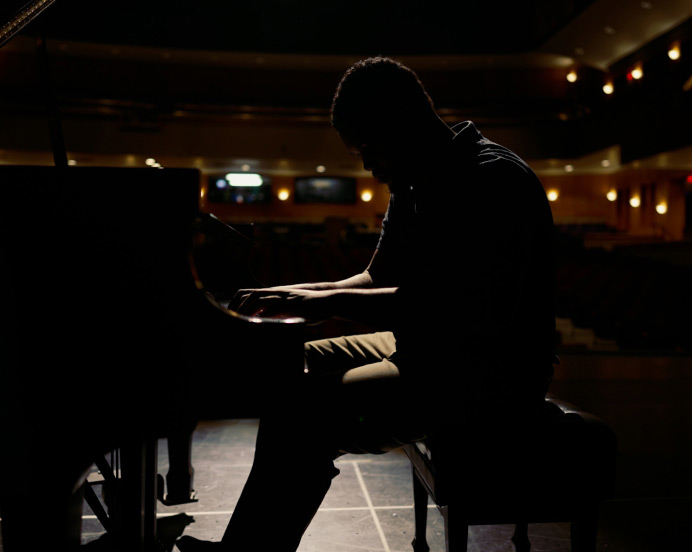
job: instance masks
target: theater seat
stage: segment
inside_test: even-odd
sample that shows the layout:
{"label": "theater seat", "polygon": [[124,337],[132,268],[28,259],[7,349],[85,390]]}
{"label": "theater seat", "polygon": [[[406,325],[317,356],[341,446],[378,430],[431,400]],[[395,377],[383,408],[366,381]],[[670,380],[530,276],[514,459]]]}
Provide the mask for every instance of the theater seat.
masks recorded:
{"label": "theater seat", "polygon": [[475,525],[515,524],[515,532],[512,538],[517,552],[527,552],[530,547],[527,532],[529,523],[570,522],[572,552],[595,552],[599,504],[613,494],[617,443],[616,436],[604,421],[552,396],[548,396],[540,419],[525,430],[503,439],[485,438],[479,443],[465,435],[430,438],[403,447],[412,464],[414,489],[415,535],[412,543],[415,552],[427,552],[426,530],[428,497],[434,502],[444,519],[446,552],[463,552],[467,550],[468,526]]}

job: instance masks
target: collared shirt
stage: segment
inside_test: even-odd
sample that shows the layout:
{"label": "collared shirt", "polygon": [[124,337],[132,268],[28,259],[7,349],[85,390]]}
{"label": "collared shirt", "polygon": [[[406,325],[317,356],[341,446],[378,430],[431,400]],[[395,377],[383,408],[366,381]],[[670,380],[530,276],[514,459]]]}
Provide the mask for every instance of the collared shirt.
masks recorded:
{"label": "collared shirt", "polygon": [[541,183],[527,164],[510,150],[485,138],[471,121],[456,124],[451,148],[442,155],[426,180],[392,193],[377,247],[397,266],[400,305],[395,332],[398,352],[424,359],[439,353],[430,344],[446,341],[468,355],[485,358],[500,357],[505,364],[511,359],[518,364],[550,362],[553,356],[555,329],[554,307],[553,222],[549,204]]}

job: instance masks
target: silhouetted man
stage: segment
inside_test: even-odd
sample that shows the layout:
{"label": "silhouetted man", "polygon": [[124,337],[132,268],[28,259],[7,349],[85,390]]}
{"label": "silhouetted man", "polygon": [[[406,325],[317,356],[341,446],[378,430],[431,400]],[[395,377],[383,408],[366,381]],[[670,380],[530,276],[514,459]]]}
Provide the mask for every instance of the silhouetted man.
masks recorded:
{"label": "silhouetted man", "polygon": [[390,200],[377,247],[366,270],[343,281],[299,284],[239,292],[231,307],[243,313],[302,316],[311,322],[336,317],[370,323],[378,332],[306,343],[306,375],[296,388],[294,406],[279,416],[261,418],[253,468],[221,543],[205,543],[185,536],[177,543],[182,550],[250,550],[294,551],[338,471],[332,461],[343,453],[383,453],[423,437],[460,429],[501,433],[530,418],[543,401],[552,372],[554,334],[552,237],[554,224],[544,190],[532,170],[513,152],[484,138],[470,121],[450,127],[438,116],[429,97],[414,71],[388,58],[370,58],[357,63],[344,74],[332,102],[332,123],[351,154],[361,157],[364,167],[390,188]]}

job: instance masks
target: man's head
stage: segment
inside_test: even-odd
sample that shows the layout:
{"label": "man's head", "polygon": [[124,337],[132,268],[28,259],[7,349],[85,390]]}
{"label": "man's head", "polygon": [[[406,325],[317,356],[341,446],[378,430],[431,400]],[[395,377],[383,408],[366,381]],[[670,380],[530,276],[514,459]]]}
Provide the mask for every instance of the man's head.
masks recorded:
{"label": "man's head", "polygon": [[337,88],[331,107],[331,122],[350,151],[361,156],[365,168],[382,181],[389,183],[411,163],[412,156],[426,138],[424,130],[439,122],[433,103],[415,72],[396,61],[385,57],[375,57],[359,61],[346,71]]}
{"label": "man's head", "polygon": [[331,123],[340,134],[352,135],[378,131],[389,126],[402,124],[404,119],[418,119],[429,117],[435,113],[433,103],[415,72],[398,62],[386,57],[374,57],[357,62],[346,71],[338,86],[332,102],[331,111]]}

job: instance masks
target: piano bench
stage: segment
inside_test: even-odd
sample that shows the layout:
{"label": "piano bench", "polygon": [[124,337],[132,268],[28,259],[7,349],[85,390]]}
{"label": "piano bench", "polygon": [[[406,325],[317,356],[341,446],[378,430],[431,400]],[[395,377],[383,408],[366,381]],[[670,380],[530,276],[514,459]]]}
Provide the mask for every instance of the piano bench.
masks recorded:
{"label": "piano bench", "polygon": [[601,502],[613,494],[617,445],[615,434],[602,420],[550,395],[545,402],[545,415],[537,425],[509,442],[494,442],[490,438],[486,447],[472,443],[467,449],[457,436],[431,438],[403,447],[412,465],[414,498],[415,534],[412,544],[415,552],[427,552],[429,548],[426,539],[428,496],[443,516],[446,552],[463,552],[467,551],[468,529],[470,525],[515,524],[515,530],[512,540],[517,552],[529,552],[528,523],[570,523],[572,552],[595,552],[598,526],[598,509]]}

